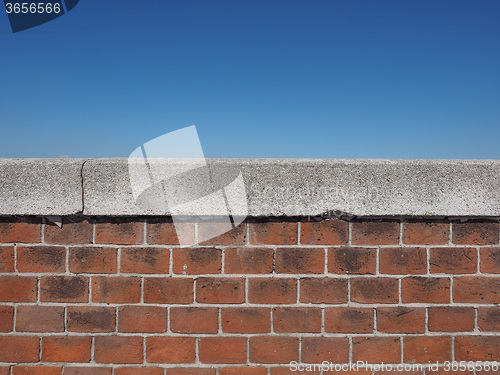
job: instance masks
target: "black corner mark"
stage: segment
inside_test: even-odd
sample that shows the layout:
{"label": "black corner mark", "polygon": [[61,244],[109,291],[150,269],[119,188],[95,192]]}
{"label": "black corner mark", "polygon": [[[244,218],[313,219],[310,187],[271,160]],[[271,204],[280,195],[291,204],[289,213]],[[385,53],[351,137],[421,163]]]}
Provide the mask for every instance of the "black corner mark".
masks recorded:
{"label": "black corner mark", "polygon": [[53,20],[63,15],[72,9],[78,4],[79,0],[4,0],[5,7],[12,30],[14,33],[35,27]]}

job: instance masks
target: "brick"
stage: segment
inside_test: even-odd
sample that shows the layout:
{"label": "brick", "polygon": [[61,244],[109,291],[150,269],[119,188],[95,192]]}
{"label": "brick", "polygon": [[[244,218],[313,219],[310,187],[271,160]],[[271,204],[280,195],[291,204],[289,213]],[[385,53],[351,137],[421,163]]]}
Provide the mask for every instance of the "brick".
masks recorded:
{"label": "brick", "polygon": [[250,244],[254,244],[258,245],[265,244],[288,245],[297,244],[298,238],[298,223],[280,221],[282,222],[273,222],[251,223],[249,225]]}
{"label": "brick", "polygon": [[144,287],[144,302],[149,303],[169,303],[188,304],[193,302],[194,290],[194,280],[190,278],[175,278],[169,277],[165,278],[157,277],[145,278]]}
{"label": "brick", "polygon": [[10,375],[10,367],[4,366],[0,366],[0,375]]}
{"label": "brick", "polygon": [[466,222],[462,223],[452,223],[452,241],[454,244],[471,245],[492,245],[499,244],[499,238],[500,228],[498,223],[488,222]]}
{"label": "brick", "polygon": [[148,337],[146,340],[146,357],[148,362],[153,363],[194,363],[195,359],[195,337]]}
{"label": "brick", "polygon": [[273,323],[274,331],[278,333],[289,333],[302,332],[317,333],[321,332],[321,309],[314,307],[277,307],[273,309]]}
{"label": "brick", "polygon": [[89,220],[83,219],[73,219],[63,218],[62,227],[61,229],[56,225],[50,222],[46,222],[45,228],[44,241],[51,244],[91,244],[93,241],[93,225]]}
{"label": "brick", "polygon": [[65,367],[64,370],[64,375],[111,375],[112,373],[112,368],[110,367]]}
{"label": "brick", "polygon": [[494,273],[496,274],[500,273],[500,248],[480,248],[481,270],[482,273]]}
{"label": "brick", "polygon": [[399,295],[398,280],[391,278],[353,278],[351,281],[351,301],[362,303],[397,303],[399,300]]}
{"label": "brick", "polygon": [[13,375],[62,375],[62,367],[37,366],[13,366]]}
{"label": "brick", "polygon": [[500,279],[498,278],[472,276],[466,276],[462,277],[457,277],[454,279],[453,294],[453,302],[472,303],[487,303],[496,304],[500,303],[500,293],[497,292],[500,290]]}
{"label": "brick", "polygon": [[0,353],[0,362],[16,362],[18,363],[39,362],[39,338],[30,336],[0,336]]}
{"label": "brick", "polygon": [[352,243],[356,245],[396,245],[399,243],[400,235],[400,223],[393,221],[361,221],[361,222],[352,222]]}
{"label": "brick", "polygon": [[336,274],[376,274],[376,249],[356,247],[343,247],[341,248],[330,248],[328,251],[328,272]]}
{"label": "brick", "polygon": [[127,219],[120,218],[119,220],[111,219],[105,219],[97,221],[95,232],[95,242],[101,244],[140,244],[143,242],[144,234],[144,223],[135,219],[125,220]]}
{"label": "brick", "polygon": [[231,230],[220,235],[214,238],[211,237],[213,233],[219,233],[226,228],[227,223],[210,222],[206,221],[198,224],[198,238],[202,239],[207,238],[207,240],[200,243],[202,245],[242,245],[246,243],[246,223],[242,223],[236,227]]}
{"label": "brick", "polygon": [[327,337],[304,337],[302,340],[302,362],[309,363],[322,363],[324,360],[332,363],[345,363],[349,362],[349,341],[347,338]]}
{"label": "brick", "polygon": [[0,219],[0,243],[39,243],[41,240],[41,219],[35,218],[17,218],[15,219]]}
{"label": "brick", "polygon": [[201,363],[235,364],[238,363],[246,363],[247,339],[244,337],[207,337],[199,339],[199,355]]}
{"label": "brick", "polygon": [[82,302],[88,302],[89,298],[89,285],[88,278],[79,276],[45,276],[41,278],[40,285],[40,300],[43,302],[71,302],[75,303]]}
{"label": "brick", "polygon": [[42,338],[42,360],[48,362],[89,362],[91,358],[91,344],[92,340],[91,337],[75,336],[48,336]]}
{"label": "brick", "polygon": [[176,274],[216,274],[221,273],[222,263],[222,252],[220,249],[212,248],[182,248],[173,250],[173,272]]}
{"label": "brick", "polygon": [[245,300],[245,282],[243,278],[238,278],[218,277],[214,278],[204,277],[197,278],[196,287],[196,301],[202,303],[243,303]]}
{"label": "brick", "polygon": [[117,273],[117,249],[108,247],[78,247],[76,248],[70,248],[69,253],[69,270],[73,273]]}
{"label": "brick", "polygon": [[8,273],[15,272],[14,263],[15,263],[14,258],[14,247],[12,246],[0,246],[0,273]]}
{"label": "brick", "polygon": [[430,273],[437,273],[458,274],[462,273],[475,273],[477,270],[477,251],[472,248],[430,248]]}
{"label": "brick", "polygon": [[159,333],[166,332],[168,322],[167,309],[163,307],[147,306],[121,306],[118,311],[118,332],[137,333]]}
{"label": "brick", "polygon": [[[411,370],[413,365],[414,364],[403,364],[409,369],[399,371],[396,369],[392,370],[384,370],[376,371],[375,370],[374,375],[424,375],[423,369],[419,370]],[[430,374],[435,375],[435,373],[433,372],[427,372],[427,374]],[[463,374],[461,375],[467,375],[467,373]]]}
{"label": "brick", "polygon": [[450,231],[450,224],[446,222],[403,222],[403,243],[411,245],[443,245],[448,244]]}
{"label": "brick", "polygon": [[65,272],[65,267],[66,251],[64,247],[58,246],[41,246],[25,247],[19,246],[17,250],[17,268],[19,272],[49,273],[58,273]]}
{"label": "brick", "polygon": [[16,323],[16,331],[21,332],[64,332],[64,307],[48,306],[17,306]]}
{"label": "brick", "polygon": [[225,272],[233,274],[258,274],[271,273],[273,269],[273,261],[274,253],[273,249],[267,248],[246,248],[242,247],[240,248],[230,248],[225,250]]}
{"label": "brick", "polygon": [[374,313],[372,308],[356,307],[327,307],[325,310],[325,332],[342,333],[369,333],[373,332],[374,326]]}
{"label": "brick", "polygon": [[128,364],[134,364],[143,363],[143,338],[135,336],[97,336],[95,340],[94,358],[97,363]]}
{"label": "brick", "polygon": [[0,276],[0,302],[35,302],[37,298],[37,277],[11,276]]}
{"label": "brick", "polygon": [[165,371],[161,368],[155,367],[123,367],[115,370],[115,375],[163,375]]}
{"label": "brick", "polygon": [[289,278],[256,278],[252,279],[249,279],[249,302],[259,304],[288,304],[297,302],[297,280]]}
{"label": "brick", "polygon": [[177,232],[179,232],[179,237],[183,239],[184,245],[195,244],[195,224],[191,222],[179,223],[174,224],[171,219],[159,218],[147,219],[146,240],[148,244],[165,245],[178,245],[179,243]]}
{"label": "brick", "polygon": [[14,307],[10,306],[0,306],[0,332],[11,332],[13,329],[14,311]]}
{"label": "brick", "polygon": [[270,332],[270,308],[252,307],[229,307],[227,308],[222,308],[221,313],[222,330],[226,333],[266,333]]}
{"label": "brick", "polygon": [[100,303],[136,303],[140,302],[141,296],[141,279],[138,277],[92,277],[92,301]]}
{"label": "brick", "polygon": [[428,337],[430,336],[408,336],[403,338],[404,348],[404,362],[428,363],[429,362],[443,362],[451,360],[451,348],[452,346],[450,337],[442,336]]}
{"label": "brick", "polygon": [[[302,368],[297,366],[295,367],[290,366],[282,367],[270,367],[270,375],[322,375],[320,370],[315,371],[312,364],[304,364]],[[335,375],[340,375],[340,374],[344,375],[344,373],[335,372],[331,373]],[[326,371],[325,374],[329,374]],[[372,375],[371,373],[366,375]]]}
{"label": "brick", "polygon": [[268,373],[266,368],[262,367],[224,367],[219,370],[219,375],[267,375]]}
{"label": "brick", "polygon": [[427,273],[427,253],[425,248],[382,248],[379,250],[380,262],[380,273],[385,274],[423,274]]}
{"label": "brick", "polygon": [[299,351],[299,341],[297,337],[261,336],[250,338],[249,356],[250,362],[261,363],[288,363],[292,361],[298,361]]}
{"label": "brick", "polygon": [[401,356],[401,349],[399,337],[353,337],[352,341],[353,359],[354,362],[361,361],[371,363],[399,363]]}
{"label": "brick", "polygon": [[500,332],[500,306],[491,306],[487,307],[478,307],[478,327],[480,331],[491,332]]}
{"label": "brick", "polygon": [[325,255],[323,249],[317,248],[278,248],[276,251],[276,264],[275,269],[277,273],[291,273],[295,274],[316,273],[324,273]]}
{"label": "brick", "polygon": [[[448,368],[447,368],[442,367],[437,370],[434,369],[434,368],[426,370],[426,375],[474,375],[474,371],[470,371],[470,370],[463,371],[459,370],[455,371]],[[487,374],[478,371],[476,375],[485,375]],[[493,373],[487,375],[497,375],[497,372]]]}
{"label": "brick", "polygon": [[216,370],[211,368],[170,368],[166,371],[168,375],[214,375],[216,374]]}
{"label": "brick", "polygon": [[428,312],[428,325],[429,331],[436,332],[462,332],[473,331],[475,327],[475,311],[473,307],[454,307],[449,306],[447,307],[429,307]]}
{"label": "brick", "polygon": [[500,336],[455,336],[455,361],[500,361]]}
{"label": "brick", "polygon": [[320,245],[344,245],[348,243],[349,235],[349,226],[347,222],[342,220],[333,220],[325,220],[317,222],[301,222],[301,238],[300,242],[303,244]]}
{"label": "brick", "polygon": [[300,279],[300,302],[305,303],[327,303],[331,304],[346,303],[348,298],[348,283],[346,279],[324,278],[312,278],[304,278]]}
{"label": "brick", "polygon": [[121,249],[121,258],[120,271],[124,273],[155,274],[169,274],[170,264],[170,250],[168,249],[148,247],[130,247]]}
{"label": "brick", "polygon": [[196,307],[172,307],[170,310],[170,328],[172,332],[181,333],[218,333],[218,308],[206,307]]}
{"label": "brick", "polygon": [[421,277],[408,277],[402,279],[402,283],[401,287],[402,291],[402,303],[450,303],[450,282],[449,278]]}
{"label": "brick", "polygon": [[115,312],[115,308],[109,307],[85,306],[67,306],[67,330],[71,332],[83,332],[87,333],[106,332],[113,332],[115,329],[116,321]]}
{"label": "brick", "polygon": [[377,329],[379,332],[390,333],[405,333],[410,334],[425,333],[425,308],[419,308],[399,306],[397,307],[381,307],[377,308]]}

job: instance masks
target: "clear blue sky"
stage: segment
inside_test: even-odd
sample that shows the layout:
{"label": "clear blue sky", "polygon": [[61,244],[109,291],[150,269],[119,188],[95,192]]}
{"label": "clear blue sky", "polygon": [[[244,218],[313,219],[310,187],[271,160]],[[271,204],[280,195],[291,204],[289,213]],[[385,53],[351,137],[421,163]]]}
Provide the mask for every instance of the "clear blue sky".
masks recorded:
{"label": "clear blue sky", "polygon": [[329,0],[204,0],[200,1],[132,0],[83,0],[68,14],[39,27],[13,34],[2,4],[0,19],[0,157],[126,157],[142,143],[168,132],[190,125],[196,125],[206,157],[409,158],[457,158],[500,159],[500,1],[426,0],[365,1]]}

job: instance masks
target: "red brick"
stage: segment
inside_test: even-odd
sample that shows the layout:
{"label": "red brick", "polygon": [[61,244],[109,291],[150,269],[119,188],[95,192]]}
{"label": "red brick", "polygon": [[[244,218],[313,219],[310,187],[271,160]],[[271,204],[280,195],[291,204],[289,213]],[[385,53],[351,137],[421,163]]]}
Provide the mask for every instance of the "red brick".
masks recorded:
{"label": "red brick", "polygon": [[143,243],[144,233],[144,224],[142,221],[138,221],[134,219],[126,220],[122,218],[118,220],[110,219],[101,220],[97,222],[95,232],[95,239],[96,243],[105,244],[139,244]]}
{"label": "red brick", "polygon": [[218,308],[206,307],[196,307],[172,307],[170,311],[170,328],[172,332],[181,333],[218,333]]}
{"label": "red brick", "polygon": [[427,254],[425,248],[381,248],[379,252],[380,260],[380,273],[385,274],[423,274],[427,273]]}
{"label": "red brick", "polygon": [[190,278],[177,278],[167,277],[168,278],[157,277],[159,278],[152,277],[148,278],[145,278],[144,289],[144,302],[149,303],[169,303],[188,304],[193,302],[194,290],[194,280]]}
{"label": "red brick", "polygon": [[62,375],[62,367],[35,366],[13,366],[13,375]]}
{"label": "red brick", "polygon": [[111,375],[112,373],[112,368],[110,367],[65,367],[64,370],[64,375]]}
{"label": "red brick", "polygon": [[146,351],[147,362],[154,363],[194,363],[195,359],[195,337],[148,337],[146,340]]}
{"label": "red brick", "polygon": [[267,375],[268,373],[266,368],[262,367],[224,367],[219,370],[219,375]]}
{"label": "red brick", "polygon": [[446,222],[434,222],[403,222],[403,243],[413,245],[443,245],[448,244],[450,228],[450,224]]}
{"label": "red brick", "polygon": [[404,348],[404,362],[410,362],[422,363],[451,361],[451,348],[452,346],[450,337],[440,336],[431,337],[427,336],[408,336],[403,338]]}
{"label": "red brick", "polygon": [[0,366],[0,375],[10,375],[10,367],[4,366]]}
{"label": "red brick", "polygon": [[11,332],[13,329],[14,311],[14,307],[10,306],[0,306],[0,332]]}
{"label": "red brick", "polygon": [[429,331],[436,332],[465,332],[474,330],[475,324],[475,312],[473,307],[454,307],[449,306],[447,307],[429,307],[428,312],[428,325]]}
{"label": "red brick", "polygon": [[418,308],[398,306],[399,307],[381,307],[377,308],[377,329],[379,332],[390,333],[425,333],[425,308]]}
{"label": "red brick", "polygon": [[219,233],[226,228],[227,223],[209,222],[202,222],[198,224],[198,238],[207,240],[200,243],[200,244],[205,245],[242,245],[246,243],[246,223],[242,223],[236,227],[214,238],[210,238],[213,233]]}
{"label": "red brick", "polygon": [[221,313],[222,328],[225,333],[266,333],[270,332],[270,308],[250,307],[229,307],[227,308],[222,308]]}
{"label": "red brick", "polygon": [[[376,371],[375,370],[374,375],[424,375],[423,369],[419,370],[409,370],[413,368],[413,364],[404,364],[404,366],[407,366],[408,370],[402,369],[404,370],[399,371],[394,366],[393,370],[384,370]],[[427,372],[427,374],[434,374],[434,372]],[[465,375],[467,374],[463,374],[461,375]],[[422,367],[420,368],[423,368],[423,364]]]}
{"label": "red brick", "polygon": [[130,247],[121,249],[121,263],[120,268],[121,272],[128,273],[153,274],[168,274],[170,265],[170,250],[168,249],[145,247]]}
{"label": "red brick", "polygon": [[401,356],[401,346],[399,337],[355,337],[352,339],[353,347],[353,362],[361,361],[371,363],[399,363]]}
{"label": "red brick", "polygon": [[14,263],[14,247],[12,246],[0,246],[0,273],[8,273],[15,272]]}
{"label": "red brick", "polygon": [[408,277],[402,279],[402,303],[450,303],[450,282],[449,278],[419,277]]}
{"label": "red brick", "polygon": [[247,338],[243,337],[207,337],[199,339],[199,355],[201,363],[216,363],[225,364],[246,363]]}
{"label": "red brick", "polygon": [[165,371],[161,368],[155,367],[123,367],[115,370],[115,375],[163,375]]}
{"label": "red brick", "polygon": [[500,332],[500,306],[491,306],[487,307],[478,307],[478,327],[480,331],[491,332]]}
{"label": "red brick", "polygon": [[297,337],[284,337],[274,336],[270,337],[264,336],[250,337],[250,349],[249,347],[250,362],[261,363],[288,363],[292,361],[298,361],[299,351],[299,342]]}
{"label": "red brick", "polygon": [[41,241],[41,219],[35,218],[21,218],[19,219],[0,219],[0,243],[37,243]]}
{"label": "red brick", "polygon": [[455,361],[500,361],[500,336],[457,336],[455,339]]}
{"label": "red brick", "polygon": [[327,307],[325,310],[325,332],[342,333],[369,333],[373,332],[374,324],[374,314],[372,308],[354,307]]}
{"label": "red brick", "polygon": [[[449,368],[446,368],[442,367],[437,370],[433,368],[429,369],[426,370],[426,375],[474,375],[474,371],[470,371],[470,370],[463,371],[459,370],[455,371]],[[481,375],[485,374],[481,372],[477,372],[477,375]],[[487,375],[497,375],[497,372],[493,373]],[[458,365],[459,367],[459,364],[455,364]],[[451,362],[450,365],[451,367]]]}
{"label": "red brick", "polygon": [[37,298],[37,280],[35,277],[13,276],[0,276],[0,302],[35,302]]}
{"label": "red brick", "polygon": [[256,278],[252,279],[249,279],[249,303],[266,304],[288,304],[297,302],[297,280],[289,278]]}
{"label": "red brick", "polygon": [[[295,367],[290,366],[280,367],[270,367],[270,375],[321,375],[321,371],[313,368],[314,364],[303,364],[302,367],[298,367],[298,365]],[[332,374],[336,375],[340,375],[340,374],[344,375],[344,373],[333,372]],[[329,374],[326,371],[325,374]],[[371,373],[366,375],[372,375]]]}
{"label": "red brick", "polygon": [[336,274],[376,274],[376,249],[353,247],[343,247],[341,248],[330,248],[328,251],[328,272]]}
{"label": "red brick", "polygon": [[494,273],[496,274],[500,273],[500,248],[480,248],[481,270],[482,273]]}
{"label": "red brick", "polygon": [[78,247],[76,248],[71,248],[69,252],[69,270],[73,273],[117,273],[117,249],[108,247]]}
{"label": "red brick", "polygon": [[261,244],[291,245],[297,244],[298,238],[298,223],[290,222],[264,222],[260,223],[249,223],[250,244]]}
{"label": "red brick", "polygon": [[324,360],[332,363],[345,363],[349,362],[349,341],[347,338],[327,337],[304,337],[302,340],[302,362],[309,363],[322,363]]}
{"label": "red brick", "polygon": [[40,285],[40,300],[43,302],[71,302],[75,303],[80,302],[88,302],[89,298],[89,285],[88,278],[79,276],[75,277],[71,276],[45,276],[41,278]]}
{"label": "red brick", "polygon": [[115,312],[115,308],[109,307],[85,306],[67,306],[67,330],[73,332],[83,332],[87,333],[104,332],[113,332],[115,329],[116,321]]}
{"label": "red brick", "polygon": [[92,301],[100,303],[136,303],[140,302],[141,294],[141,279],[138,277],[92,277]]}
{"label": "red brick", "polygon": [[46,221],[44,240],[46,243],[57,244],[91,244],[93,241],[93,224],[89,220],[81,219],[71,219],[63,218],[63,225],[61,229],[56,225]]}
{"label": "red brick", "polygon": [[162,307],[148,306],[123,306],[119,308],[118,317],[118,332],[137,333],[159,333],[166,332],[168,322],[167,309]]}
{"label": "red brick", "polygon": [[399,295],[398,280],[391,278],[353,278],[351,281],[351,301],[362,303],[397,303],[399,300]]}
{"label": "red brick", "polygon": [[492,245],[499,244],[499,239],[500,229],[498,223],[486,222],[466,222],[462,223],[453,223],[452,228],[453,233],[452,236],[452,241],[454,244],[473,245]]}
{"label": "red brick", "polygon": [[135,336],[99,336],[95,338],[95,348],[94,353],[95,361],[99,363],[126,364],[124,363],[133,364],[143,363],[143,338]]}
{"label": "red brick", "polygon": [[64,307],[48,306],[17,306],[16,323],[16,331],[21,332],[64,332]]}
{"label": "red brick", "polygon": [[173,250],[173,272],[177,274],[214,274],[221,273],[222,263],[222,252],[220,249],[212,248],[182,248]]}
{"label": "red brick", "polygon": [[170,368],[166,371],[168,375],[214,375],[216,374],[216,370],[211,368]]}
{"label": "red brick", "polygon": [[58,246],[44,246],[24,247],[20,246],[17,250],[17,268],[19,272],[28,272],[41,273],[45,272],[56,273],[60,273],[65,271],[65,267],[66,251],[64,247]]}
{"label": "red brick", "polygon": [[317,248],[278,248],[276,251],[276,264],[275,269],[277,273],[292,273],[296,274],[315,273],[324,273],[325,253],[323,249]]}
{"label": "red brick", "polygon": [[242,274],[256,274],[271,273],[273,269],[273,258],[274,254],[273,249],[267,248],[233,248],[225,250],[225,273]]}
{"label": "red brick", "polygon": [[182,223],[177,223],[174,227],[174,223],[170,219],[158,218],[148,219],[146,232],[147,230],[146,240],[148,244],[167,245],[175,245],[179,244],[177,232],[179,232],[180,237],[184,241],[183,245],[187,245],[194,244],[195,238],[195,224],[190,222]]}
{"label": "red brick", "polygon": [[304,332],[317,333],[321,332],[321,309],[314,307],[278,307],[273,309],[273,323],[274,331],[278,333],[287,333]]}
{"label": "red brick", "polygon": [[356,245],[395,245],[399,243],[400,235],[400,223],[393,221],[361,221],[361,222],[352,222],[352,243]]}
{"label": "red brick", "polygon": [[453,294],[453,302],[472,303],[487,303],[496,304],[500,303],[500,293],[497,292],[500,290],[500,279],[491,277],[466,276],[462,277],[457,277],[454,279]]}
{"label": "red brick", "polygon": [[20,363],[35,362],[39,362],[39,338],[30,336],[0,336],[0,358],[0,362],[15,362]]}
{"label": "red brick", "polygon": [[245,282],[243,278],[216,277],[201,277],[197,279],[196,288],[196,301],[202,303],[243,303],[245,300]]}
{"label": "red brick", "polygon": [[346,303],[348,298],[348,283],[346,279],[324,278],[302,278],[300,281],[300,302],[305,303],[327,303],[331,304]]}
{"label": "red brick", "polygon": [[477,270],[477,251],[472,248],[430,248],[430,273],[445,273],[449,274],[470,273],[475,273]]}
{"label": "red brick", "polygon": [[42,360],[48,362],[89,362],[91,358],[91,337],[75,336],[49,336],[42,338]]}
{"label": "red brick", "polygon": [[348,222],[341,220],[325,220],[317,222],[301,222],[301,238],[300,242],[303,244],[320,245],[343,245],[347,244],[349,237],[349,233]]}

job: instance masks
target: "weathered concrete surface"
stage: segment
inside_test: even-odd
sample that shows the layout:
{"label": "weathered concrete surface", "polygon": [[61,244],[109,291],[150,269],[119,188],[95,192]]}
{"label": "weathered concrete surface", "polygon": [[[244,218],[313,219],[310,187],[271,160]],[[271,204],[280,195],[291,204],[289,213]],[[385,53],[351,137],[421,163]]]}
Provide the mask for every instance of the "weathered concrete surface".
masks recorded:
{"label": "weathered concrete surface", "polygon": [[73,215],[82,211],[82,195],[81,170],[84,159],[0,159],[0,215]]}

